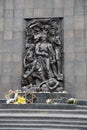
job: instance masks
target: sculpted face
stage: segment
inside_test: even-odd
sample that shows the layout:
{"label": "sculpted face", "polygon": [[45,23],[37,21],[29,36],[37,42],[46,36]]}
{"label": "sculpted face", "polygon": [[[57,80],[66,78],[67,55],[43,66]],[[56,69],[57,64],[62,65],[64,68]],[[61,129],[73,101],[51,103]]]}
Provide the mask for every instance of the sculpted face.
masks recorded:
{"label": "sculpted face", "polygon": [[43,40],[41,41],[45,41],[47,37],[46,34],[43,34],[41,39]]}

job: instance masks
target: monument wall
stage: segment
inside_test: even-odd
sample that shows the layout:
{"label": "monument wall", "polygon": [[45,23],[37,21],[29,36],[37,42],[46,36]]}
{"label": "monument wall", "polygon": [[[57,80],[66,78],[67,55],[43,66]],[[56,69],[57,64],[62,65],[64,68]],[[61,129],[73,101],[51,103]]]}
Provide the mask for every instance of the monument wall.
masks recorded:
{"label": "monument wall", "polygon": [[25,19],[34,18],[59,17],[63,17],[64,19],[64,28],[63,26],[64,32],[64,80],[65,90],[67,91],[73,96],[80,99],[87,99],[87,47],[87,0],[0,0],[0,98],[4,98],[4,96],[8,91],[10,89],[21,89],[21,85],[22,65],[22,61],[24,42]]}

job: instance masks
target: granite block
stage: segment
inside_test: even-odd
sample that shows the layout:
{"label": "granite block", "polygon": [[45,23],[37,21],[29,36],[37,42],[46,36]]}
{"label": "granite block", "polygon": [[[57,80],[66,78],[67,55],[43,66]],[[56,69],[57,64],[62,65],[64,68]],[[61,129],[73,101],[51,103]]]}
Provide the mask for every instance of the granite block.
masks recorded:
{"label": "granite block", "polygon": [[85,51],[84,40],[80,38],[75,38],[74,43],[74,52],[79,52],[82,53],[80,52],[84,53]]}
{"label": "granite block", "polygon": [[3,54],[5,52],[11,52],[12,46],[12,42],[14,41],[10,40],[4,40],[2,46],[2,50]]}
{"label": "granite block", "polygon": [[57,17],[63,17],[64,16],[64,12],[63,8],[54,8],[53,12],[54,14],[53,15]]}
{"label": "granite block", "polygon": [[2,53],[2,61],[7,62],[11,62],[12,56],[11,58],[11,53],[7,52],[3,52],[5,53]]}
{"label": "granite block", "polygon": [[[1,62],[0,60],[0,74],[2,74]],[[0,57],[1,59],[1,54]]]}
{"label": "granite block", "polygon": [[74,7],[84,7],[85,5],[85,1],[83,0],[74,0]]}
{"label": "granite block", "polygon": [[5,18],[12,18],[13,16],[13,9],[5,9]]}
{"label": "granite block", "polygon": [[86,65],[85,61],[83,62],[79,61],[75,61],[75,75],[78,76],[86,76],[87,72],[86,71]]}
{"label": "granite block", "polygon": [[84,0],[84,4],[86,8],[87,6],[87,0]]}
{"label": "granite block", "polygon": [[11,18],[5,18],[5,22],[4,29],[6,31],[12,31],[13,29],[13,19]]}
{"label": "granite block", "polygon": [[12,61],[14,62],[18,62],[22,61],[22,54],[20,53],[12,53]]}
{"label": "granite block", "polygon": [[21,75],[22,71],[22,62],[12,62],[12,70],[13,70],[12,74],[13,76],[17,76],[17,77]]}
{"label": "granite block", "polygon": [[42,9],[34,9],[34,17],[48,17],[53,16],[53,9],[44,9],[46,10]]}
{"label": "granite block", "polygon": [[[23,39],[23,32],[19,31],[18,33],[18,31],[14,31],[14,35],[13,33],[14,37],[14,41],[22,41]],[[15,44],[15,43],[14,42],[14,44]]]}
{"label": "granite block", "polygon": [[[85,15],[84,18],[85,27],[85,31],[87,31],[87,15]],[[87,37],[87,32],[86,35]]]}
{"label": "granite block", "polygon": [[30,9],[25,9],[24,12],[24,18],[26,18],[33,17],[34,13],[34,9],[32,8],[28,8]]}
{"label": "granite block", "polygon": [[64,0],[64,6],[65,8],[69,8],[70,7],[71,9],[74,5],[74,0]]}
{"label": "granite block", "polygon": [[19,18],[23,18],[24,14],[24,10],[20,9],[16,9],[14,12],[14,17]]}
{"label": "granite block", "polygon": [[3,40],[0,40],[0,53],[3,52]]}
{"label": "granite block", "polygon": [[74,21],[73,23],[74,20],[72,16],[67,16],[69,17],[65,17],[64,20],[64,30],[69,30],[73,31],[74,25]]}
{"label": "granite block", "polygon": [[63,8],[64,6],[64,0],[54,0],[54,8]]}
{"label": "granite block", "polygon": [[11,82],[10,89],[17,90],[15,89],[19,89],[20,91],[21,87],[21,73],[19,77],[19,75],[14,75],[12,72],[13,76],[11,74]]}
{"label": "granite block", "polygon": [[84,8],[84,15],[86,15],[87,17],[87,6],[85,7]]}
{"label": "granite block", "polygon": [[24,9],[34,8],[34,0],[24,0]]}
{"label": "granite block", "polygon": [[[66,72],[65,76],[68,77],[72,75],[73,77],[74,69],[74,61],[70,61],[70,60],[66,58],[65,65],[65,72]],[[70,80],[67,81],[70,82]],[[73,82],[73,84],[74,84],[74,83]],[[66,87],[66,86],[65,85],[65,87]]]}
{"label": "granite block", "polygon": [[75,30],[85,29],[83,28],[85,28],[84,23],[84,16],[75,16],[74,19]]}
{"label": "granite block", "polygon": [[75,59],[75,55],[74,51],[72,52],[66,52],[65,56],[66,60],[65,62],[68,63],[66,62],[70,62],[72,64],[73,63]]}
{"label": "granite block", "polygon": [[13,36],[13,32],[11,31],[4,31],[4,40],[12,40]]}
{"label": "granite block", "polygon": [[[83,101],[86,96],[87,94],[86,92],[87,88],[86,89],[87,83],[86,79],[87,81],[86,76],[76,76],[75,80],[76,79],[75,87],[76,85],[76,98],[78,99],[82,99]],[[78,90],[78,88],[79,88],[79,89]]]}
{"label": "granite block", "polygon": [[73,9],[74,11],[74,16],[84,15],[85,11],[84,12],[84,7],[77,7]]}
{"label": "granite block", "polygon": [[44,7],[48,9],[49,7],[50,9],[54,7],[53,4],[53,0],[36,0],[38,1],[34,0],[34,8],[39,8],[44,9]]}
{"label": "granite block", "polygon": [[13,2],[15,2],[14,6],[15,4],[15,9],[24,9],[24,0],[16,0]]}
{"label": "granite block", "polygon": [[83,40],[84,40],[84,36],[85,30],[84,29],[80,29],[78,30],[74,30],[74,38],[79,38]]}
{"label": "granite block", "polygon": [[64,49],[66,53],[69,52],[74,52],[74,48],[73,41],[74,43],[73,38],[67,38],[65,39],[64,40]]}
{"label": "granite block", "polygon": [[64,8],[64,16],[73,16],[73,8]]}
{"label": "granite block", "polygon": [[15,16],[14,21],[14,31],[22,31],[23,29],[23,19],[21,18],[16,18]]}
{"label": "granite block", "polygon": [[79,62],[85,63],[85,52],[81,53],[75,53],[75,60]]}
{"label": "granite block", "polygon": [[0,18],[0,31],[3,31],[4,25],[4,23],[3,18]]}
{"label": "granite block", "polygon": [[71,30],[64,30],[64,40],[67,39],[73,39],[74,34],[73,30],[69,29]]}
{"label": "granite block", "polygon": [[[1,77],[1,83],[2,85],[6,85],[8,86],[9,85],[10,87],[10,76],[6,75],[2,76]],[[3,90],[4,89],[7,87],[5,86],[4,86]],[[9,90],[9,88],[6,89]]]}
{"label": "granite block", "polygon": [[[3,38],[3,33],[4,32],[0,31],[0,40],[4,39]],[[1,43],[1,42],[0,41],[0,43]]]}
{"label": "granite block", "polygon": [[5,9],[13,9],[14,7],[14,1],[12,0],[5,0]]}
{"label": "granite block", "polygon": [[5,61],[3,62],[2,63],[2,67],[1,65],[2,71],[2,73],[8,75],[12,74],[11,73],[11,62],[7,62]]}
{"label": "granite block", "polygon": [[0,53],[0,63],[1,65],[2,57],[2,53]]}
{"label": "granite block", "polygon": [[1,7],[0,10],[0,18],[4,16],[4,11]]}
{"label": "granite block", "polygon": [[4,0],[0,0],[0,10],[3,10],[4,8]]}
{"label": "granite block", "polygon": [[[20,40],[14,40],[14,43],[13,42],[12,51],[13,53],[22,53],[22,49],[24,49],[22,48],[23,47],[23,42],[21,38]],[[17,45],[16,43],[18,43]],[[22,46],[22,47],[21,47]]]}

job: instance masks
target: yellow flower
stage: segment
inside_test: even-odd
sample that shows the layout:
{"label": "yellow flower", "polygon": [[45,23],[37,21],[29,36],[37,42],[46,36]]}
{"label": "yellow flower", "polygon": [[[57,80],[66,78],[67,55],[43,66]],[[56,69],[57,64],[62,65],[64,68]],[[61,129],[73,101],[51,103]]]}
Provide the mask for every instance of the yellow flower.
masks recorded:
{"label": "yellow flower", "polygon": [[26,99],[24,97],[20,96],[18,96],[18,98],[16,102],[13,103],[15,104],[26,104]]}

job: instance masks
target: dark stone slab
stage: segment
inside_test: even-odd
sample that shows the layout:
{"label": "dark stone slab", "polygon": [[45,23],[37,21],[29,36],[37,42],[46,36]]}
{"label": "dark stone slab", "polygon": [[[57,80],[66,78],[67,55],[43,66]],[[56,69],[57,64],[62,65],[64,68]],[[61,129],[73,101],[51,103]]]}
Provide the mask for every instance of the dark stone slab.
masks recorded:
{"label": "dark stone slab", "polygon": [[[33,103],[46,103],[47,98],[48,99],[52,99],[56,100],[57,103],[62,103],[60,102],[64,103],[65,103],[65,102],[69,97],[70,99],[70,95],[67,93],[59,93],[55,92],[53,93],[45,92],[47,93],[40,92],[42,93],[33,93],[36,97],[33,101]],[[32,98],[31,95],[28,94],[27,96],[27,100],[28,99]],[[19,93],[19,95],[21,95],[22,96],[26,94],[24,93]]]}
{"label": "dark stone slab", "polygon": [[87,100],[78,100],[77,105],[87,105]]}
{"label": "dark stone slab", "polygon": [[41,103],[37,104],[39,103],[36,103],[32,104],[0,104],[0,109],[75,109],[76,107],[76,105],[74,104],[64,104],[58,103],[60,104],[49,104]]}

